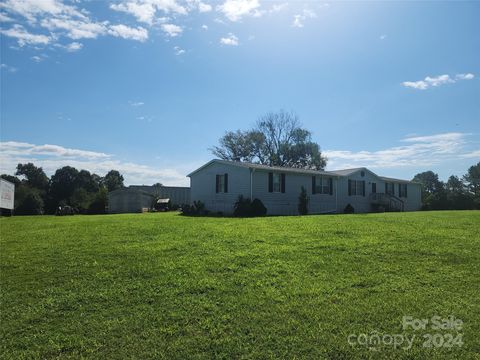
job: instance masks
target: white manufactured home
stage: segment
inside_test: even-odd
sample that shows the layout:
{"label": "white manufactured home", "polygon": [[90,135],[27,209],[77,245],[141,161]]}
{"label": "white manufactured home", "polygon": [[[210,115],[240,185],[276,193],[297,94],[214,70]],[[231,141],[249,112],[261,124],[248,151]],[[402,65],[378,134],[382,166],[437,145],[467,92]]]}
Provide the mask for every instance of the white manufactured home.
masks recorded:
{"label": "white manufactured home", "polygon": [[382,177],[365,168],[361,168],[333,171],[321,171],[269,166],[249,163],[220,160],[214,159],[189,174],[191,186],[190,202],[199,201],[204,203],[207,210],[231,215],[235,203],[241,194],[246,198],[261,200],[267,209],[267,215],[293,215],[298,214],[298,200],[302,186],[306,189],[309,200],[308,210],[310,214],[331,213],[343,213],[346,206],[350,204],[356,213],[362,213],[376,211],[415,211],[421,208],[421,185],[411,181]]}

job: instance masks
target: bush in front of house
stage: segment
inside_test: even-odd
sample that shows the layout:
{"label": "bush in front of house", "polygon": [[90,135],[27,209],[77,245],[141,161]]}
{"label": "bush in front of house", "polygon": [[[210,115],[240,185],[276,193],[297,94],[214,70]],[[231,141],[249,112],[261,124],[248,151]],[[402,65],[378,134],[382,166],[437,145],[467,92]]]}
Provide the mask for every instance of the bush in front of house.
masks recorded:
{"label": "bush in front of house", "polygon": [[267,213],[267,209],[262,202],[262,201],[256,198],[251,203],[252,216],[265,216]]}
{"label": "bush in front of house", "polygon": [[307,215],[308,213],[308,203],[309,201],[306,190],[302,185],[301,190],[298,200],[298,211],[300,215]]}
{"label": "bush in front of house", "polygon": [[266,207],[263,204],[260,200],[256,198],[252,201],[248,198],[243,197],[243,195],[240,195],[234,205],[234,210],[233,215],[236,217],[253,217],[262,216],[266,215],[267,211]]}
{"label": "bush in front of house", "polygon": [[344,213],[347,214],[353,214],[354,212],[354,207],[349,203],[344,209]]}
{"label": "bush in front of house", "polygon": [[182,205],[181,209],[182,215],[194,216],[199,215],[207,215],[208,213],[209,212],[205,209],[205,205],[203,202],[199,201],[195,201],[194,200],[193,205],[186,204]]}

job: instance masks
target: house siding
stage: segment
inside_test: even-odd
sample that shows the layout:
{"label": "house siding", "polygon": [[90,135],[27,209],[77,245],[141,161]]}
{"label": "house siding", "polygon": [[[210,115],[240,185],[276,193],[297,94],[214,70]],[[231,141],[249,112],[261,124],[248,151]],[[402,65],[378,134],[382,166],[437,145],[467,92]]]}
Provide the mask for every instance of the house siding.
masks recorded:
{"label": "house siding", "polygon": [[[268,191],[268,177],[269,171],[259,170],[255,170],[253,174],[253,198],[257,198],[261,200],[267,209],[267,215],[298,215],[298,200],[302,186],[306,189],[309,200],[308,210],[310,214],[330,212],[335,211],[335,190],[336,188],[335,181],[333,181],[333,195],[319,194],[312,194],[312,175],[297,174],[285,172],[285,193],[271,192]],[[283,173],[278,171],[271,171],[274,173]]]}
{"label": "house siding", "polygon": [[[361,174],[362,170],[352,174],[347,177],[340,177],[338,185],[339,186],[338,199],[338,212],[342,213],[348,204],[352,205],[356,213],[364,213],[372,211],[371,206],[370,196],[372,193],[372,183],[376,183],[377,193],[383,193],[384,186],[384,181],[380,179],[375,175],[368,171],[363,170],[365,175],[362,178]],[[365,181],[365,196],[359,195],[348,195],[348,180]]]}
{"label": "house siding", "polygon": [[[332,194],[312,194],[312,174],[295,172],[279,169],[251,168],[225,162],[213,161],[189,175],[191,182],[191,201],[202,201],[209,211],[231,214],[239,195],[243,195],[245,198],[260,199],[267,209],[267,215],[298,215],[298,200],[302,186],[306,189],[309,200],[308,209],[310,214],[315,214],[336,212],[343,213],[345,208],[349,203],[353,206],[356,213],[364,213],[372,211],[371,199],[372,189],[372,183],[376,183],[376,193],[385,193],[385,185],[386,181],[367,169],[359,169],[346,176],[332,173],[319,175],[332,178]],[[420,184],[403,181],[391,180],[395,185],[395,197],[399,195],[399,183],[407,183],[407,198],[400,198],[404,203],[404,211],[415,211],[421,208]],[[269,192],[269,173],[285,174],[285,192]],[[365,195],[348,195],[348,180],[365,180]],[[216,175],[228,174],[228,193],[216,193]]]}
{"label": "house siding", "polygon": [[[200,201],[204,203],[207,210],[214,212],[221,212],[225,214],[231,214],[235,203],[240,195],[250,198],[250,170],[247,168],[217,163],[213,163],[200,171],[190,176],[191,186],[191,191],[190,195],[191,203],[195,201]],[[228,174],[228,193],[216,193],[216,175],[222,175]]]}

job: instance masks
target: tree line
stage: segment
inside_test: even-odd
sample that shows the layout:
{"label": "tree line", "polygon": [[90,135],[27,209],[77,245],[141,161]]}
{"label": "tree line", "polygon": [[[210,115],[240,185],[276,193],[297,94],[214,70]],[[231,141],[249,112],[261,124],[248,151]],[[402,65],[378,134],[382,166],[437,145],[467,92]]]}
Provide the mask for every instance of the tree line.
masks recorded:
{"label": "tree line", "polygon": [[105,213],[108,201],[108,192],[124,187],[124,177],[116,170],[111,170],[103,177],[85,170],[78,170],[70,165],[60,168],[49,178],[41,167],[37,167],[33,163],[17,164],[15,175],[1,174],[2,178],[15,184],[15,196],[14,213],[22,215],[54,214],[59,207],[70,206],[80,213],[89,214],[98,214]]}
{"label": "tree line", "polygon": [[457,210],[480,209],[480,161],[477,164],[470,167],[465,175],[461,177],[451,175],[446,182],[441,181],[436,173],[429,171],[418,173],[412,180],[422,184],[422,209],[427,210]]}

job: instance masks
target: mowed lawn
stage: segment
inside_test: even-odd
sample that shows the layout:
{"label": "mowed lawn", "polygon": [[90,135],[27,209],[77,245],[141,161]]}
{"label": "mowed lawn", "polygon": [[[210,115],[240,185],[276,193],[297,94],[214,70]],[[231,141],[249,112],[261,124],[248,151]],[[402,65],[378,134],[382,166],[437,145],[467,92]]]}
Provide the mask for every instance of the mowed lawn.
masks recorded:
{"label": "mowed lawn", "polygon": [[[58,217],[17,217],[0,219],[1,292],[0,357],[13,359],[32,358],[73,358],[258,359],[273,358],[277,359],[424,358],[478,359],[480,352],[480,211],[433,212],[255,218],[249,219],[184,217],[175,213]],[[347,342],[350,334],[416,334],[412,349],[406,350],[384,344],[372,348]],[[462,330],[402,330],[402,317],[429,318],[435,315],[445,317],[452,315],[464,321]],[[423,335],[438,333],[463,334],[463,346],[425,348]]]}

